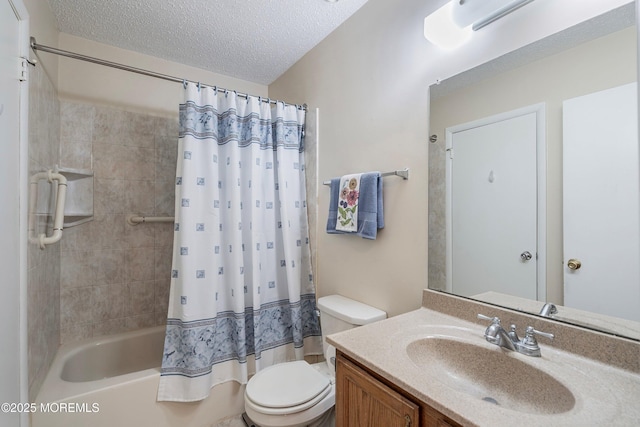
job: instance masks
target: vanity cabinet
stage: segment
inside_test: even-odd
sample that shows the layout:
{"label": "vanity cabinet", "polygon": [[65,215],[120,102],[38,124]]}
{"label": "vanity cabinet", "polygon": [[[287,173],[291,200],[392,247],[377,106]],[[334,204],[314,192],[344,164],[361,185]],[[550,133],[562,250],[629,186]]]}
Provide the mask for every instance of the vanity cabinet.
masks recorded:
{"label": "vanity cabinet", "polygon": [[353,361],[339,351],[336,360],[336,427],[462,427],[456,423],[434,409],[381,378],[366,368]]}

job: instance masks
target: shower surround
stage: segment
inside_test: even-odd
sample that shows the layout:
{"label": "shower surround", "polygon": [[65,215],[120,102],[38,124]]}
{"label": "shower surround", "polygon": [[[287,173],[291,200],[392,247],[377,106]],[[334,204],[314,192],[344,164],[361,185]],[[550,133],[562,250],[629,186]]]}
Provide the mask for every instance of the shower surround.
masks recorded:
{"label": "shower surround", "polygon": [[[60,248],[58,244],[47,247],[44,251],[31,243],[28,247],[27,293],[28,345],[29,399],[33,401],[48,371],[59,345],[60,323],[59,301],[60,297]],[[49,169],[59,162],[60,141],[59,136],[60,120],[60,106],[54,86],[42,66],[30,69],[29,90],[29,175]],[[36,223],[38,232],[43,233],[52,223],[51,215],[38,217]]]}
{"label": "shower surround", "polygon": [[60,344],[82,339],[165,324],[168,303],[173,237],[173,228],[171,223],[130,225],[125,220],[130,213],[151,216],[174,216],[174,189],[178,126],[177,118],[165,118],[103,106],[77,103],[61,100],[60,105],[60,162],[63,167],[94,169],[94,219],[90,222],[66,229],[61,243],[60,316]]}

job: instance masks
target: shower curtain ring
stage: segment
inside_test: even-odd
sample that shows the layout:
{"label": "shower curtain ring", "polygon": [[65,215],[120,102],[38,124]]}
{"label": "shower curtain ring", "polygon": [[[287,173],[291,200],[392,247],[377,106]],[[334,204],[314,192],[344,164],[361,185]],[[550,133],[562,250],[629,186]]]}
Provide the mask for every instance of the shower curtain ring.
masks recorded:
{"label": "shower curtain ring", "polygon": [[186,79],[183,79],[183,88],[186,89],[187,87],[187,83]]}
{"label": "shower curtain ring", "polygon": [[199,93],[201,89],[201,84],[199,81],[197,86],[198,88]]}

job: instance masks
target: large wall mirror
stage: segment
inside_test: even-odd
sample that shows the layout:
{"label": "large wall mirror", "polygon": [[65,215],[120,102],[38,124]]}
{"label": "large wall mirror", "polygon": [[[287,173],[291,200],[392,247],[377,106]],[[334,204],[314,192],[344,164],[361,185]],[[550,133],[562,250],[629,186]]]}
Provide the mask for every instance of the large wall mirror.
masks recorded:
{"label": "large wall mirror", "polygon": [[[634,2],[609,12],[431,86],[429,173],[429,288],[524,311],[630,338],[640,341],[640,233],[638,215],[640,211],[637,94],[637,36]],[[609,259],[603,262],[589,254],[586,247],[607,248]],[[502,252],[506,254],[494,264],[482,255]],[[608,198],[623,193],[622,206]],[[576,233],[582,239],[572,248],[574,238],[568,233]],[[512,142],[528,139],[527,145],[514,146]],[[597,277],[586,285],[577,279]],[[631,212],[631,220],[621,219],[624,212]],[[625,159],[625,164],[614,163],[616,157]],[[629,275],[622,272],[621,266],[629,266]],[[524,241],[513,244],[522,233]],[[582,196],[577,203],[571,196]]]}

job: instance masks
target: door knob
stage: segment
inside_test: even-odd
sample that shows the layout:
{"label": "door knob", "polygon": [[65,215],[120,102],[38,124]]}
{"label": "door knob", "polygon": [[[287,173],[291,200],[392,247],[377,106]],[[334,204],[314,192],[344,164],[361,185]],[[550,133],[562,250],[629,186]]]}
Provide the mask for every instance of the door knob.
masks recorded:
{"label": "door knob", "polygon": [[572,270],[577,270],[581,268],[581,263],[579,260],[575,259],[569,259],[568,263],[567,264],[568,268]]}
{"label": "door knob", "polygon": [[528,251],[524,251],[520,256],[522,261],[527,261],[531,259],[532,259],[532,254]]}

